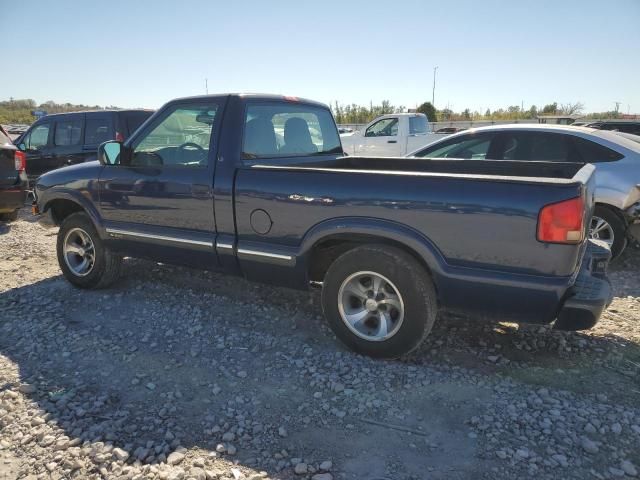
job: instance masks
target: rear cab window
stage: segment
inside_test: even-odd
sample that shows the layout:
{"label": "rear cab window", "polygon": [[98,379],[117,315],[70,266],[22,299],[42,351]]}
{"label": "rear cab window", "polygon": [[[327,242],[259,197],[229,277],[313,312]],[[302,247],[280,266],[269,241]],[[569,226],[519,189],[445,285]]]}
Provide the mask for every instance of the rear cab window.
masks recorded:
{"label": "rear cab window", "polygon": [[249,160],[268,158],[279,158],[309,156],[316,156],[328,154],[342,154],[342,149],[336,125],[329,110],[320,106],[296,102],[274,101],[248,102],[245,112],[242,159]]}
{"label": "rear cab window", "polygon": [[409,117],[409,130],[410,135],[419,135],[428,133],[428,122],[426,117],[421,116]]}

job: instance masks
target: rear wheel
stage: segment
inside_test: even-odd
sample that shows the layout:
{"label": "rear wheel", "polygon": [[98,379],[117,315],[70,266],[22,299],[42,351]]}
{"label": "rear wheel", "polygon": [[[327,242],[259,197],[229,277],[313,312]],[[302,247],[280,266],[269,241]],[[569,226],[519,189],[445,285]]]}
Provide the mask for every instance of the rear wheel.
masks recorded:
{"label": "rear wheel", "polygon": [[57,252],[58,262],[65,277],[69,282],[78,287],[90,289],[95,288],[103,288],[110,285],[118,278],[123,257],[118,256],[105,247],[89,217],[84,213],[79,212],[69,216],[63,221],[58,233],[57,244]]}
{"label": "rear wheel", "polygon": [[600,206],[596,206],[591,221],[589,233],[590,238],[603,241],[609,245],[613,258],[619,256],[625,248],[627,242],[626,235],[626,226],[623,220],[613,211],[606,207]]}
{"label": "rear wheel", "polygon": [[375,357],[394,358],[410,352],[419,346],[430,331],[436,318],[437,304],[434,286],[429,275],[412,256],[397,248],[384,245],[365,245],[346,252],[334,261],[325,275],[322,294],[323,313],[337,337],[347,346],[357,352]]}

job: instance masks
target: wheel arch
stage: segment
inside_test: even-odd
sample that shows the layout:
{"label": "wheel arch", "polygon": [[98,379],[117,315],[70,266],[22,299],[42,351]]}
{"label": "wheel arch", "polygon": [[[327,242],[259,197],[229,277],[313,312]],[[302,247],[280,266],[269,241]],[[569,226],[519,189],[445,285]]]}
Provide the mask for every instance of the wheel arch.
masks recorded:
{"label": "wheel arch", "polygon": [[392,246],[404,251],[416,259],[431,276],[438,289],[436,279],[440,276],[445,262],[440,252],[430,240],[420,233],[404,225],[389,221],[369,218],[357,217],[359,218],[340,218],[318,224],[309,231],[302,242],[302,256],[304,260],[308,279],[313,282],[321,282],[327,270],[333,261],[345,252],[362,245],[369,244],[382,244]]}
{"label": "wheel arch", "polygon": [[83,196],[73,191],[58,191],[53,193],[52,197],[44,199],[42,213],[49,212],[53,221],[56,225],[60,225],[68,216],[74,213],[81,212],[86,213],[96,227],[99,233],[103,231],[102,222],[95,206]]}
{"label": "wheel arch", "polygon": [[595,207],[605,208],[613,213],[622,220],[625,224],[625,226],[628,222],[624,215],[624,213],[621,209],[614,205],[606,203],[600,202],[595,202]]}

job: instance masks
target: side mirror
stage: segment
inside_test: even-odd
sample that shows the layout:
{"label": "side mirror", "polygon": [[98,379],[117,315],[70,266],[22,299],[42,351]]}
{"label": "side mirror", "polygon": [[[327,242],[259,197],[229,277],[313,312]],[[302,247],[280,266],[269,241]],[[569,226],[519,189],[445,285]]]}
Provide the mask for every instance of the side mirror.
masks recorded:
{"label": "side mirror", "polygon": [[117,141],[108,141],[101,144],[98,149],[98,159],[102,165],[116,165],[120,164],[120,156],[122,152],[123,148],[122,144]]}
{"label": "side mirror", "polygon": [[17,145],[17,147],[20,151],[24,152],[26,151],[26,147],[25,143],[21,143]]}

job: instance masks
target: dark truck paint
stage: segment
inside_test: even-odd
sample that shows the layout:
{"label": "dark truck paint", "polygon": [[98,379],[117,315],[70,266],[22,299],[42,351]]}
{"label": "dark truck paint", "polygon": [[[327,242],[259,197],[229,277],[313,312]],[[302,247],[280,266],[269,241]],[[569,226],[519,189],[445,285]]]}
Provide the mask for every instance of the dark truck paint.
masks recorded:
{"label": "dark truck paint", "polygon": [[[56,170],[41,177],[36,186],[36,209],[51,213],[55,222],[62,225],[57,249],[62,270],[71,282],[82,287],[102,286],[113,281],[120,257],[134,256],[242,275],[249,279],[300,289],[322,285],[325,316],[340,339],[355,350],[375,356],[396,356],[414,349],[429,332],[437,309],[453,310],[498,320],[554,324],[561,329],[580,329],[592,327],[610,300],[610,288],[605,273],[610,255],[605,245],[585,239],[593,206],[594,166],[565,163],[373,158],[346,157],[332,142],[337,130],[326,106],[305,100],[263,95],[223,95],[179,99],[168,103],[123,145],[109,142],[100,147],[101,160]],[[580,230],[571,243],[554,243],[538,240],[541,211],[548,205],[580,204]],[[167,129],[165,144],[170,142],[176,113],[203,108],[197,119],[205,123],[213,114],[208,152],[190,142],[168,148],[154,136]],[[286,154],[298,126],[286,123],[280,139],[278,113],[266,125],[258,113],[263,106],[307,119],[300,138],[321,134],[324,143],[312,145],[308,154]],[[65,251],[66,239],[79,229],[90,235],[95,255],[82,264],[86,248],[81,239]],[[250,142],[273,151],[268,155],[247,154]],[[90,265],[92,270],[81,278],[70,267]],[[152,140],[163,144],[152,150],[141,147]],[[187,157],[177,166],[162,159]]]}

